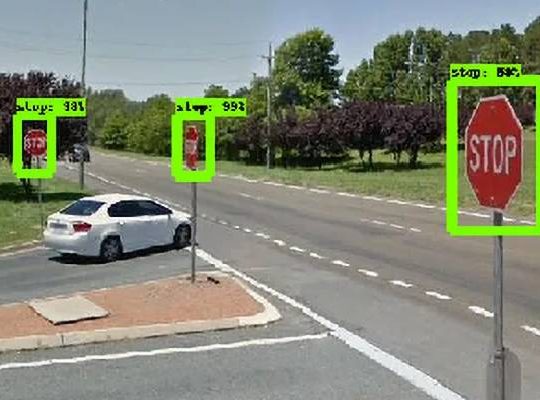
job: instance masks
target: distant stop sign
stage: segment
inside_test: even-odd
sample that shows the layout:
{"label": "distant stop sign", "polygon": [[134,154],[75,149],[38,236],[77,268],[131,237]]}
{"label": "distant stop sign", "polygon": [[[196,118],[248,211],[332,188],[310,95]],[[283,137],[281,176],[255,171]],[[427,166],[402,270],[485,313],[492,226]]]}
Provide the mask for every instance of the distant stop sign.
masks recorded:
{"label": "distant stop sign", "polygon": [[190,169],[197,169],[198,153],[198,141],[199,135],[196,126],[192,125],[187,127],[185,142],[186,163],[186,167]]}
{"label": "distant stop sign", "polygon": [[466,148],[466,169],[468,178],[480,205],[500,210],[506,209],[522,180],[522,149],[523,141],[522,136],[523,128],[506,96],[503,95],[481,99],[470,121],[465,134]]}
{"label": "distant stop sign", "polygon": [[26,153],[35,156],[43,156],[46,152],[46,132],[42,130],[38,129],[34,129],[28,131],[24,139],[24,149]]}

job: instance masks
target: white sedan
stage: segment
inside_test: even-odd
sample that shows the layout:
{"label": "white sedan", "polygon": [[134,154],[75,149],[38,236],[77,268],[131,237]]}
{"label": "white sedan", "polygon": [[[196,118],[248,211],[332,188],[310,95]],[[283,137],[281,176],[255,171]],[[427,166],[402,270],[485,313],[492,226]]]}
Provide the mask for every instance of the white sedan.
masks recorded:
{"label": "white sedan", "polygon": [[155,246],[172,245],[178,249],[188,246],[191,242],[191,228],[189,215],[172,209],[149,198],[137,196],[118,194],[107,194],[82,198],[60,211],[49,216],[44,234],[44,245],[62,254],[68,255],[97,256],[106,261],[113,261],[119,258],[121,254]]}

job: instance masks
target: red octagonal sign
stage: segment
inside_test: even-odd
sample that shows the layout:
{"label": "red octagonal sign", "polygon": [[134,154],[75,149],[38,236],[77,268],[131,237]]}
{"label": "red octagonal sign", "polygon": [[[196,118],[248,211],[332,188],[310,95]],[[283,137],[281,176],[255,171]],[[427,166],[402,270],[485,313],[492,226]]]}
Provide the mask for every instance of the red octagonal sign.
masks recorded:
{"label": "red octagonal sign", "polygon": [[499,210],[506,209],[517,190],[522,180],[523,128],[506,96],[501,95],[481,99],[467,127],[465,136],[466,148],[466,169],[468,178],[480,205]]}

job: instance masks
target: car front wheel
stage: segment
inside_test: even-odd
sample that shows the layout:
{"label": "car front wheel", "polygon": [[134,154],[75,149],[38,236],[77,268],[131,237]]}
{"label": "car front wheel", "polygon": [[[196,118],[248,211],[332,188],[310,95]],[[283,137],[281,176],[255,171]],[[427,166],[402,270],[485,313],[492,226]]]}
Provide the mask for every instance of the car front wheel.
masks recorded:
{"label": "car front wheel", "polygon": [[108,237],[101,243],[100,257],[103,261],[108,262],[112,262],[118,260],[122,254],[122,245],[120,239],[117,237]]}
{"label": "car front wheel", "polygon": [[190,245],[191,241],[191,229],[190,225],[181,225],[176,228],[174,237],[173,242],[174,248],[179,249],[185,248],[186,247]]}

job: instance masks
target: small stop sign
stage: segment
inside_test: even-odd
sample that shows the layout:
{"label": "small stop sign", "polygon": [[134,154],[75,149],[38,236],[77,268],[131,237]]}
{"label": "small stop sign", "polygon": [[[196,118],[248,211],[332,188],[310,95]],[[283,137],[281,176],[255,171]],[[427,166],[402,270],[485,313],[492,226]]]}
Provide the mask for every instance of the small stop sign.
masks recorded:
{"label": "small stop sign", "polygon": [[197,165],[198,157],[198,131],[196,127],[192,125],[187,127],[185,143],[186,163],[186,167],[190,169],[196,169]]}
{"label": "small stop sign", "polygon": [[40,129],[32,129],[27,132],[24,139],[24,149],[26,153],[35,156],[43,156],[46,152],[47,147],[46,144],[46,132]]}
{"label": "small stop sign", "polygon": [[522,180],[522,152],[523,141],[522,136],[523,128],[506,96],[503,95],[481,99],[470,121],[465,134],[466,148],[466,173],[480,205],[499,210],[505,210],[517,190]]}

